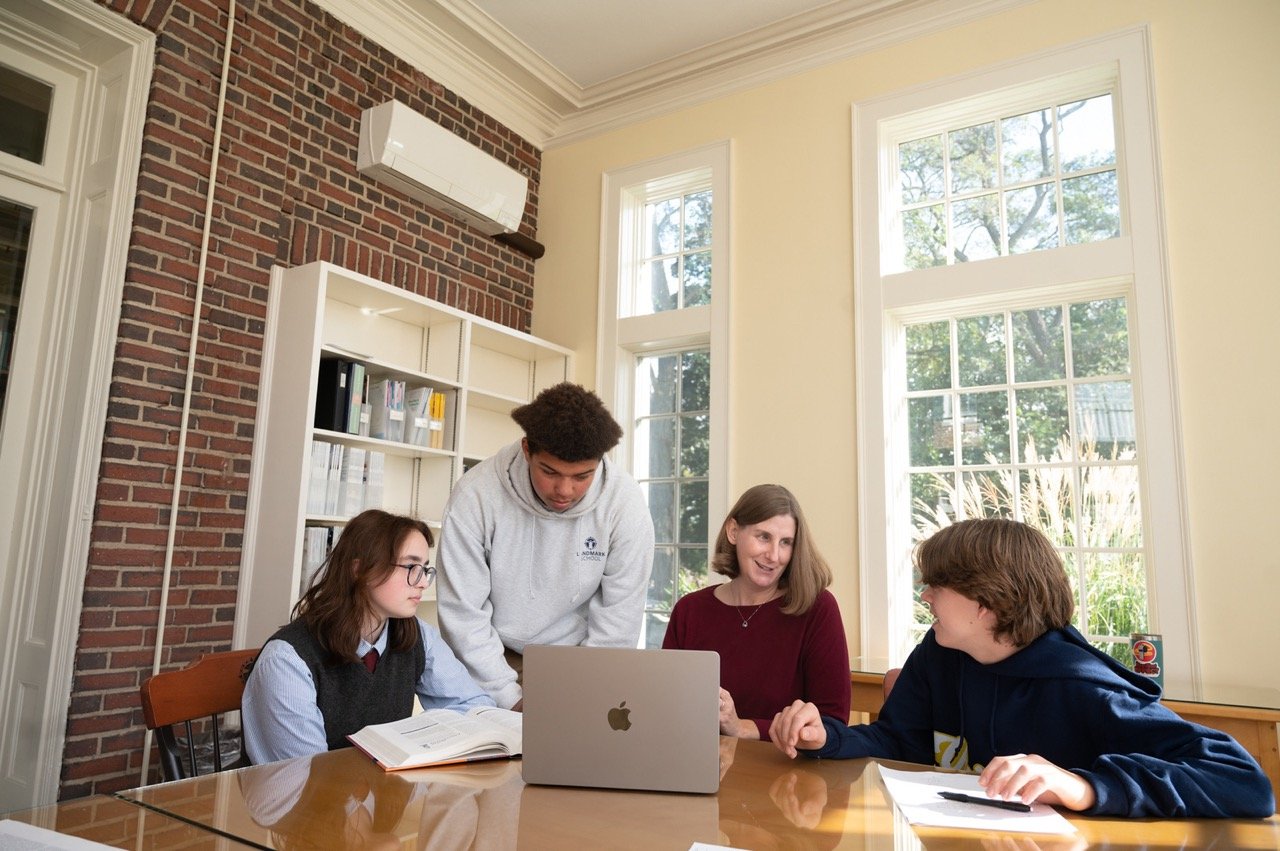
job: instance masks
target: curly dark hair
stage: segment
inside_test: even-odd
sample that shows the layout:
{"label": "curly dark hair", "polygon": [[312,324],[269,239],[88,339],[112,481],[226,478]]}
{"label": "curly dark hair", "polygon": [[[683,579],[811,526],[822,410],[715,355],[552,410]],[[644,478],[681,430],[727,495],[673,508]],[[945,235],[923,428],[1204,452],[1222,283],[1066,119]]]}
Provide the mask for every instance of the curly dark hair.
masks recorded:
{"label": "curly dark hair", "polygon": [[564,382],[541,391],[533,401],[512,411],[511,415],[524,431],[529,453],[546,452],[565,463],[600,459],[619,442],[623,431],[596,394],[576,384]]}

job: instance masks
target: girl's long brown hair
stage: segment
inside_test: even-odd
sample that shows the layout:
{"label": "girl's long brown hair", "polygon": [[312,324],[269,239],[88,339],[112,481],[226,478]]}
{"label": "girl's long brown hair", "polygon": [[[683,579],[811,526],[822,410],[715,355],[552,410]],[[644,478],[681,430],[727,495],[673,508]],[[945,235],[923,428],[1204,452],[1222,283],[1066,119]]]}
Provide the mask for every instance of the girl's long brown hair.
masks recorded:
{"label": "girl's long brown hair", "polygon": [[[430,548],[435,543],[430,529],[420,520],[371,508],[348,522],[312,584],[294,606],[293,616],[302,620],[327,654],[329,665],[358,661],[356,654],[364,624],[373,611],[369,591],[398,570],[395,565],[398,551],[407,536],[414,531],[421,532]],[[388,623],[388,650],[409,650],[422,639],[415,618],[391,618]]]}

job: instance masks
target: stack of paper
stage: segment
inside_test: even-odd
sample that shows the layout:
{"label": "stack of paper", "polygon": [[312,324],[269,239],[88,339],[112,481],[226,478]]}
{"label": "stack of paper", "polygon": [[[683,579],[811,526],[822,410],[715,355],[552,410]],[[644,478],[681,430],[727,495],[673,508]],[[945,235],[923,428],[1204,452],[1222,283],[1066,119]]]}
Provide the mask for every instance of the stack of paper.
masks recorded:
{"label": "stack of paper", "polygon": [[891,769],[879,764],[880,774],[892,800],[912,825],[982,829],[1047,834],[1072,834],[1076,829],[1059,812],[1044,804],[1032,804],[1030,812],[1016,812],[986,805],[949,801],[940,797],[939,793],[945,791],[955,792],[986,798],[985,791],[979,786],[977,775],[930,771],[907,771]]}

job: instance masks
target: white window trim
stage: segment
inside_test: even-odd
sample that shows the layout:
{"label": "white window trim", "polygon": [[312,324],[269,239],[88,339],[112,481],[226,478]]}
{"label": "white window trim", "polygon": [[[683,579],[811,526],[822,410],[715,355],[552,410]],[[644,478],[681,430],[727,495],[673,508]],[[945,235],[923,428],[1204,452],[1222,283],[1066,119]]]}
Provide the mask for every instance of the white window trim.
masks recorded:
{"label": "white window trim", "polygon": [[[727,139],[693,150],[605,172],[602,186],[601,257],[598,322],[597,382],[599,393],[624,428],[624,438],[615,453],[621,464],[630,469],[633,411],[634,358],[638,354],[708,346],[711,354],[711,391],[708,499],[708,547],[714,541],[718,520],[728,511],[729,404],[730,234],[730,185],[731,145]],[[630,251],[628,230],[634,232],[635,223],[630,221],[626,193],[636,187],[697,171],[709,171],[713,202],[711,305],[619,319],[619,300]]]}
{"label": "white window trim", "polygon": [[[897,434],[902,413],[890,408],[891,372],[902,368],[893,355],[904,318],[921,319],[944,302],[949,310],[999,302],[1002,307],[1063,297],[1077,281],[1092,281],[1071,295],[1124,292],[1128,296],[1140,448],[1152,632],[1162,633],[1166,658],[1165,685],[1179,694],[1198,695],[1200,675],[1174,347],[1148,29],[1139,27],[919,88],[853,105],[854,173],[869,178],[855,181],[855,303],[857,350],[858,467],[862,619],[861,647],[864,655],[900,664],[907,648],[893,646],[891,636],[904,634],[911,615],[911,596],[891,593],[900,576],[890,577],[890,542],[908,540],[910,518],[894,516],[886,507],[904,501],[887,477],[891,461],[905,462]],[[891,143],[883,131],[889,122],[989,92],[999,93],[1030,80],[1089,74],[1107,66],[1117,73],[1120,116],[1117,135],[1122,154],[1123,235],[1105,242],[898,274],[882,273],[892,247],[882,242],[892,211],[880,196],[897,181],[882,154]],[[999,292],[994,281],[1037,281],[1038,291],[1021,291],[1012,298]]]}

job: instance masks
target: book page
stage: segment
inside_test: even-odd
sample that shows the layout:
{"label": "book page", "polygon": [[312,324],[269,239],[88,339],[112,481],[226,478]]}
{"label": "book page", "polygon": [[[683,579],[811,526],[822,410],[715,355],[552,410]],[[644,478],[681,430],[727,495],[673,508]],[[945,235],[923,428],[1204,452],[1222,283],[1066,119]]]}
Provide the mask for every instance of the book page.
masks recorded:
{"label": "book page", "polygon": [[[385,767],[392,768],[421,765],[465,757],[486,756],[511,756],[521,753],[520,715],[506,710],[493,710],[497,723],[476,710],[463,714],[448,710],[431,710],[395,722],[367,727],[347,738]],[[513,721],[508,715],[518,716]]]}
{"label": "book page", "polygon": [[478,707],[470,710],[466,715],[482,719],[487,722],[497,725],[514,732],[517,736],[522,738],[522,731],[523,717],[522,713],[511,710],[494,707]]}

